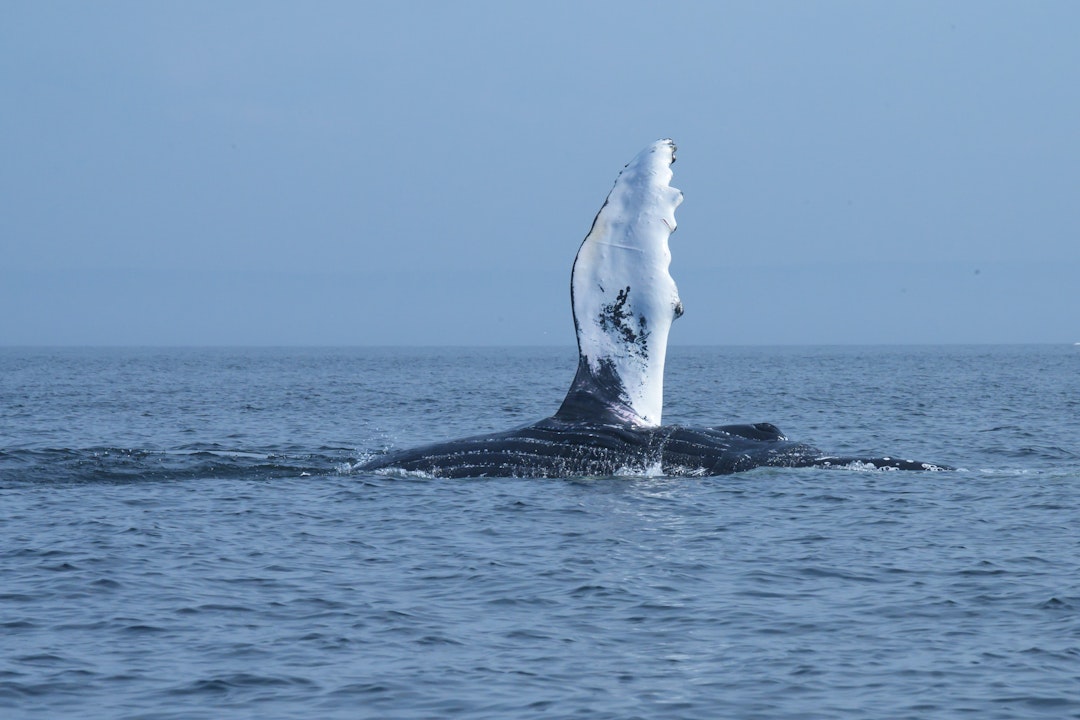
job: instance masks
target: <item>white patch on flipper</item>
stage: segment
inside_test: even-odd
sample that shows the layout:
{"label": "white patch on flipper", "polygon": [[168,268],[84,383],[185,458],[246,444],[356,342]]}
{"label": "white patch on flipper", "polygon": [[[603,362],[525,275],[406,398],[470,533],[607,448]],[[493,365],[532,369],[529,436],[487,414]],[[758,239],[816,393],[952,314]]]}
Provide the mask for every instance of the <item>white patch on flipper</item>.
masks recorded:
{"label": "white patch on flipper", "polygon": [[660,426],[662,416],[664,367],[670,323],[683,312],[676,285],[669,273],[670,255],[668,240],[676,225],[674,214],[683,197],[680,191],[670,186],[675,149],[673,141],[664,138],[644,149],[622,170],[577,254],[572,275],[573,309],[580,355],[595,378],[613,372],[620,380],[625,397],[606,399],[631,411],[620,413],[626,421],[643,426]]}

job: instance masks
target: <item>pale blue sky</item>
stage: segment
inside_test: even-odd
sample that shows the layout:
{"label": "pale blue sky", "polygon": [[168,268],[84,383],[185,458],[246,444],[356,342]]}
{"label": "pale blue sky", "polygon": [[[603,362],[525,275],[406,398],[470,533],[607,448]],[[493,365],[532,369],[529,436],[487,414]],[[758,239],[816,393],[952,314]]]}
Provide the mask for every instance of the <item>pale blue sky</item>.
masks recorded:
{"label": "pale blue sky", "polygon": [[653,139],[672,136],[680,146],[673,184],[685,192],[671,266],[687,310],[670,335],[676,344],[1080,342],[1080,2],[989,2],[489,2],[5,2],[0,6],[0,344],[574,344],[568,285],[573,256],[622,165]]}

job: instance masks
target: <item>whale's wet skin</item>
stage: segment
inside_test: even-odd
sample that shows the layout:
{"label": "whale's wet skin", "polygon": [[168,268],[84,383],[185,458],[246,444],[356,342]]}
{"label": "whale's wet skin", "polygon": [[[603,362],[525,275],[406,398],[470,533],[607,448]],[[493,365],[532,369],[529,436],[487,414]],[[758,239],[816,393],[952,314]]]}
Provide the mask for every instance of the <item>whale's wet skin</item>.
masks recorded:
{"label": "whale's wet skin", "polygon": [[799,467],[851,467],[936,471],[944,466],[889,457],[834,457],[803,443],[790,441],[771,423],[703,427],[661,426],[664,365],[670,326],[684,311],[675,283],[669,274],[670,254],[668,240],[676,225],[674,214],[683,194],[670,185],[676,148],[672,140],[660,140],[645,148],[622,170],[575,258],[571,282],[571,299],[579,353],[578,369],[568,393],[555,415],[530,425],[500,433],[481,435],[384,454],[361,466],[365,471],[390,468],[442,477],[555,477],[611,475],[657,471],[667,475],[721,475],[764,466]]}
{"label": "whale's wet skin", "polygon": [[689,475],[698,476],[727,474],[764,466],[803,467],[860,467],[884,469],[926,470],[943,469],[933,464],[889,458],[831,457],[806,444],[787,440],[774,425],[766,423],[697,428],[673,425],[644,429],[559,420],[555,416],[525,427],[501,433],[476,436],[387,454],[368,464],[364,469],[391,467],[443,477],[550,477],[619,475],[657,469],[666,475]]}

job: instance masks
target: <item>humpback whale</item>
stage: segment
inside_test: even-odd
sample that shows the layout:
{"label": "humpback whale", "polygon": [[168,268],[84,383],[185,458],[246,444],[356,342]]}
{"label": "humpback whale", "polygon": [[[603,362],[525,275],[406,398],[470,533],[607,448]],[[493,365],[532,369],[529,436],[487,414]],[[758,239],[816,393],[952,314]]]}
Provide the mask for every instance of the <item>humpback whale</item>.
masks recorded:
{"label": "humpback whale", "polygon": [[622,169],[577,253],[571,273],[571,303],[578,348],[578,368],[567,395],[554,415],[524,427],[385,453],[358,467],[362,471],[392,469],[441,477],[551,477],[606,476],[654,471],[673,476],[703,476],[727,474],[764,466],[797,467],[848,467],[913,470],[946,469],[940,465],[885,457],[833,457],[809,445],[788,440],[775,425],[766,423],[697,427],[661,424],[664,368],[669,329],[684,310],[670,271],[669,237],[676,228],[675,211],[684,196],[670,184],[677,146],[668,138],[647,146]]}

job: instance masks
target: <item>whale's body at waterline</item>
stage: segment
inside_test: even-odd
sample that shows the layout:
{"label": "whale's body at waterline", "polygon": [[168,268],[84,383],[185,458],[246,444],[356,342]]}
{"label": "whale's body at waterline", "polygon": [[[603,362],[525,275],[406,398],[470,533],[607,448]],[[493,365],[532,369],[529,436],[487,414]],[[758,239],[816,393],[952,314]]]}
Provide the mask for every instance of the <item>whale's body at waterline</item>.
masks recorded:
{"label": "whale's body at waterline", "polygon": [[579,353],[578,369],[562,405],[552,417],[513,430],[470,437],[387,453],[365,463],[360,470],[395,469],[441,477],[554,477],[599,476],[656,472],[668,475],[721,475],[764,466],[803,467],[859,467],[883,469],[934,470],[942,466],[887,457],[868,458],[832,457],[804,443],[790,441],[770,423],[695,428],[661,424],[664,370],[669,329],[684,310],[670,271],[669,237],[676,227],[675,210],[682,200],[682,192],[670,186],[676,147],[671,140],[660,140],[645,148],[622,170],[577,254],[571,275],[571,300]]}

